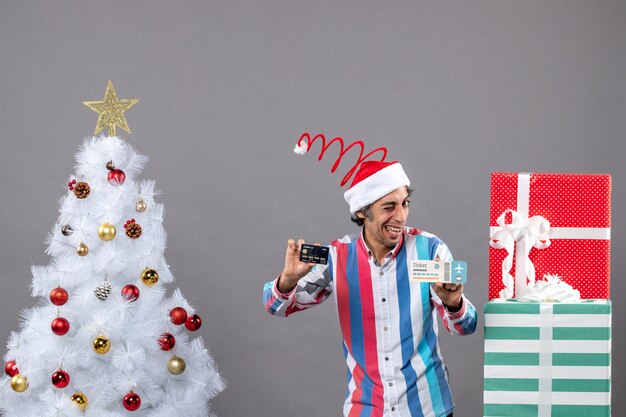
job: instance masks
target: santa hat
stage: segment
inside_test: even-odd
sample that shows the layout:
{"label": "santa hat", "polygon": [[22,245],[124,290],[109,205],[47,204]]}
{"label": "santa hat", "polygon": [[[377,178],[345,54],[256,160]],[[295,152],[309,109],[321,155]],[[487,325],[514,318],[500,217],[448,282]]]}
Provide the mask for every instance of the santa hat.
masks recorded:
{"label": "santa hat", "polygon": [[[355,147],[360,150],[357,161],[343,178],[341,182],[342,187],[356,171],[356,174],[349,188],[344,194],[344,198],[349,205],[351,214],[369,205],[393,191],[403,186],[409,186],[410,182],[400,163],[396,161],[390,162],[384,161],[388,150],[384,147],[377,148],[364,155],[364,145],[362,141],[354,141],[346,147],[342,137],[335,137],[327,143],[324,134],[317,134],[313,138],[307,133],[303,133],[297,143],[294,152],[300,155],[307,153],[315,141],[319,139],[322,141],[321,151],[317,160],[321,160],[330,146],[336,143],[340,146],[339,154],[330,172],[335,172],[342,159],[351,148]],[[367,161],[366,159],[382,151],[382,157],[377,161]]]}
{"label": "santa hat", "polygon": [[386,195],[403,186],[410,186],[410,181],[399,162],[364,161],[360,166],[349,189],[344,194],[344,198],[350,207],[351,214],[355,213],[361,209],[373,203]]}

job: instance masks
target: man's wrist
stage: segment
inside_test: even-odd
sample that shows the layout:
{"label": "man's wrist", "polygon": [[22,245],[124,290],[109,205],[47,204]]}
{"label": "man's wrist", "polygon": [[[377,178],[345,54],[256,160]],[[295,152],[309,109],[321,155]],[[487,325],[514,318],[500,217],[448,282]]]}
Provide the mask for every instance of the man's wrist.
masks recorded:
{"label": "man's wrist", "polygon": [[278,278],[276,287],[278,291],[282,294],[289,294],[293,291],[297,284],[297,280],[295,283],[291,283],[287,280],[284,277],[282,273]]}
{"label": "man's wrist", "polygon": [[458,302],[457,306],[451,306],[445,303],[443,303],[447,311],[451,313],[456,313],[460,311],[462,309],[463,305],[463,298],[460,298],[459,302]]}

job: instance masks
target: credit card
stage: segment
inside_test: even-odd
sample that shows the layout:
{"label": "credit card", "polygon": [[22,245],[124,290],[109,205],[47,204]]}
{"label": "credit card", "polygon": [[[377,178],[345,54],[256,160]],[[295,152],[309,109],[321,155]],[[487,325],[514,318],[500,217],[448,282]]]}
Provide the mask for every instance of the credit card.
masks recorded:
{"label": "credit card", "polygon": [[326,265],[328,262],[329,247],[325,246],[318,246],[307,244],[302,244],[300,248],[300,255],[299,259],[301,262],[321,264]]}
{"label": "credit card", "polygon": [[429,282],[440,282],[457,284],[461,284],[467,282],[467,263],[463,261],[457,261],[447,262],[436,260],[429,260],[425,261],[419,260],[413,260],[410,264],[410,276],[412,281]]}

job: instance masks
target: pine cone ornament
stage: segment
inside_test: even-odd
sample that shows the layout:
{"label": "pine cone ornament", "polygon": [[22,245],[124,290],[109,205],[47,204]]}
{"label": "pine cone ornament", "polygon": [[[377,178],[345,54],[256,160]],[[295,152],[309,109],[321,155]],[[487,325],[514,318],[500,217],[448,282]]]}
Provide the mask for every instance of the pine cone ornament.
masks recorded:
{"label": "pine cone ornament", "polygon": [[112,286],[110,282],[106,281],[105,281],[99,285],[98,286],[94,291],[95,296],[102,301],[105,301],[111,293],[112,291]]}
{"label": "pine cone ornament", "polygon": [[129,238],[134,239],[136,239],[140,237],[142,233],[142,229],[140,225],[134,221],[136,220],[134,219],[127,221],[125,225],[124,226],[126,230],[126,234]]}
{"label": "pine cone ornament", "polygon": [[90,192],[90,187],[88,183],[84,182],[78,182],[74,187],[73,191],[76,197],[80,199],[86,199]]}

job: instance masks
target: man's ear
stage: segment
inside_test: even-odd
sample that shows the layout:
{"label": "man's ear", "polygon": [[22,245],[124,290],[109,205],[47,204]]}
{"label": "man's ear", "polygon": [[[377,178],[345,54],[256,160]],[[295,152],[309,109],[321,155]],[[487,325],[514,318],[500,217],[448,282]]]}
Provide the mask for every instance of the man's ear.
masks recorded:
{"label": "man's ear", "polygon": [[358,210],[360,211],[355,212],[356,217],[361,219],[365,219],[366,218],[365,214],[362,211]]}

